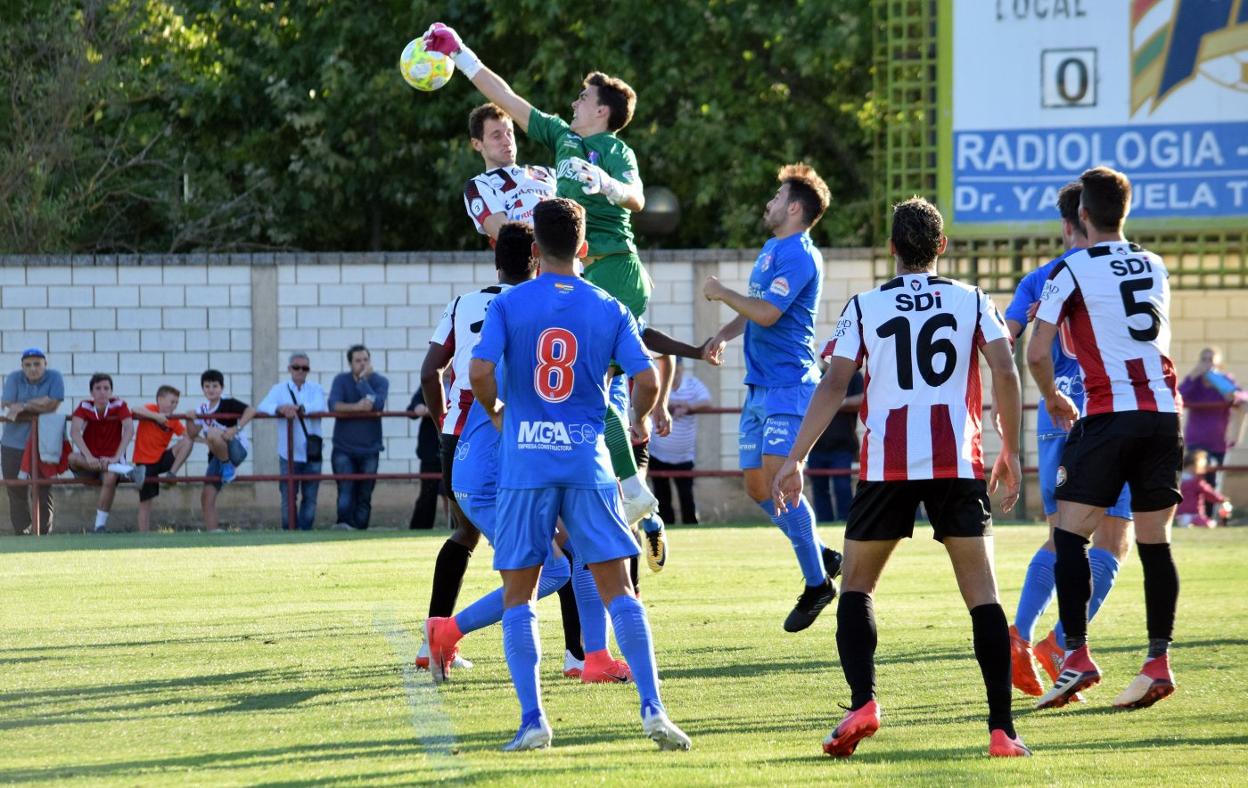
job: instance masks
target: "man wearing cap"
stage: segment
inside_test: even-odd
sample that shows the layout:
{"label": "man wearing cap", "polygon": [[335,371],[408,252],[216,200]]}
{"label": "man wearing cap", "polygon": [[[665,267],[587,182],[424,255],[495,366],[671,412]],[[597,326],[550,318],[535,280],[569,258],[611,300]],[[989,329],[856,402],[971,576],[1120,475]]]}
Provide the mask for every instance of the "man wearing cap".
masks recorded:
{"label": "man wearing cap", "polygon": [[[22,457],[31,432],[31,421],[42,415],[56,412],[64,397],[64,383],[60,373],[47,367],[46,355],[41,348],[34,347],[24,350],[21,357],[21,369],[11,373],[5,378],[2,400],[4,428],[0,438],[0,470],[6,480],[17,479],[21,468]],[[15,534],[29,533],[31,529],[30,488],[22,486],[7,486],[11,524]],[[38,489],[42,528],[45,533],[51,530],[53,513],[51,487],[45,486]],[[63,422],[55,444],[60,447],[64,434]],[[36,456],[39,447],[32,447],[32,456]]]}

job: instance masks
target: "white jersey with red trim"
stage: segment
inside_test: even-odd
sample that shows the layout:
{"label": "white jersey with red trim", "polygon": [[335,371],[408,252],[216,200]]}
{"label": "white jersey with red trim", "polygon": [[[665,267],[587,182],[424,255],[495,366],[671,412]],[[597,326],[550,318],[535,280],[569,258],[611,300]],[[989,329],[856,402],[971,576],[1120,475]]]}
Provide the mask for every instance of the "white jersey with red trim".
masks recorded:
{"label": "white jersey with red trim", "polygon": [[1008,329],[992,301],[976,287],[928,273],[902,275],[877,288],[852,297],[842,312],[833,337],[824,347],[823,357],[844,357],[866,367],[860,417],[866,428],[860,454],[860,478],[869,482],[952,478],[983,478],[982,401],[978,349],[987,342],[1010,339]]}
{"label": "white jersey with red trim", "polygon": [[1126,240],[1105,242],[1073,252],[1056,265],[1042,293],[1036,318],[1058,326],[1066,320],[1080,365],[1086,394],[1084,415],[1131,411],[1178,412],[1181,402],[1177,392],[1177,377],[1169,355],[1171,335],[1169,315],[1170,295],[1168,272],[1160,257]]}
{"label": "white jersey with red trim", "polygon": [[519,221],[531,226],[533,210],[540,201],[556,196],[556,177],[551,169],[541,166],[523,166],[511,165],[490,170],[474,177],[466,183],[464,191],[464,204],[479,233],[486,234],[483,223],[490,214],[503,213],[509,221]]}
{"label": "white jersey with red trim", "polygon": [[470,385],[469,370],[473,350],[478,342],[489,304],[498,295],[509,289],[511,285],[499,283],[458,297],[447,304],[429,342],[447,346],[453,352],[451,381],[447,399],[447,413],[442,425],[442,433],[457,435],[461,432],[474,396]]}

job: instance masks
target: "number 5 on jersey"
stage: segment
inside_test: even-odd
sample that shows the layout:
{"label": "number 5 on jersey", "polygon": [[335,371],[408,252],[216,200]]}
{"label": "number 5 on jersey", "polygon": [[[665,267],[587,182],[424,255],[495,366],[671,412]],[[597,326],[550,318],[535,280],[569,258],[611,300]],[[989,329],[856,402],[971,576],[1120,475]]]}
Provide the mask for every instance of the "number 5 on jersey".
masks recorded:
{"label": "number 5 on jersey", "polygon": [[563,402],[572,394],[574,383],[574,365],[577,358],[577,339],[568,329],[553,327],[546,329],[539,335],[536,348],[536,359],[537,363],[534,374],[535,390],[543,400],[553,403]]}

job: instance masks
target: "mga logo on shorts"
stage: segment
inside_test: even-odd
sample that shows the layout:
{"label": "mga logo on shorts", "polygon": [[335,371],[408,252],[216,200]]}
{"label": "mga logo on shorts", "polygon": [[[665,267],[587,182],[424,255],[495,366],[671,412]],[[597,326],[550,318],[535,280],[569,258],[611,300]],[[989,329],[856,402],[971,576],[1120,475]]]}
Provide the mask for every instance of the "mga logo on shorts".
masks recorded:
{"label": "mga logo on shorts", "polygon": [[1056,472],[1056,479],[1055,486],[1063,486],[1067,479],[1067,472],[1064,466],[1059,465]]}

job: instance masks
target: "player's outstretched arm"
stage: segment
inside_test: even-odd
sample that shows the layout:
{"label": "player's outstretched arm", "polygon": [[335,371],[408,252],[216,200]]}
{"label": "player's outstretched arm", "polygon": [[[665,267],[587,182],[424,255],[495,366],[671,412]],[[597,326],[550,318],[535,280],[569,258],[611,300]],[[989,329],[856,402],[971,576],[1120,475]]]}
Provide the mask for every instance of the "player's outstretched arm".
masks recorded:
{"label": "player's outstretched arm", "polygon": [[[707,300],[723,302],[743,317],[764,327],[769,327],[775,324],[784,313],[780,308],[763,298],[755,298],[738,292],[724,285],[714,276],[708,276],[704,283],[704,296]],[[744,332],[744,322],[740,329]]]}
{"label": "player's outstretched arm", "polygon": [[1054,423],[1062,429],[1068,431],[1079,416],[1078,410],[1068,396],[1057,389],[1051,351],[1059,326],[1037,317],[1030,342],[1027,347],[1027,360],[1030,372],[1045,400],[1046,407]]}
{"label": "player's outstretched arm", "polygon": [[456,31],[440,22],[432,25],[423,37],[427,51],[437,51],[450,56],[460,70],[486,98],[504,110],[522,130],[527,131],[532,107],[528,101],[515,93],[506,81],[484,65],[471,49],[466,46]]}
{"label": "player's outstretched arm", "polygon": [[1021,385],[1008,339],[998,339],[987,343],[980,349],[987,362],[992,376],[994,417],[1000,428],[1002,443],[1002,450],[994,465],[989,482],[989,492],[994,492],[999,484],[1005,484],[1006,494],[1001,503],[1003,511],[1010,512],[1018,499],[1021,487],[1021,469],[1018,451],[1022,412],[1021,397]]}
{"label": "player's outstretched arm", "polygon": [[701,346],[694,346],[683,342],[663,332],[648,326],[642,333],[642,339],[647,348],[651,351],[665,356],[674,356],[698,360],[705,360],[714,365],[722,363],[718,355],[713,358],[707,356],[708,347],[714,339],[709,337]]}
{"label": "player's outstretched arm", "polygon": [[785,512],[795,504],[802,493],[804,465],[811,449],[840,409],[857,366],[853,360],[834,356],[827,374],[822,378],[813,395],[787,459],[773,481],[772,495],[777,512]]}

